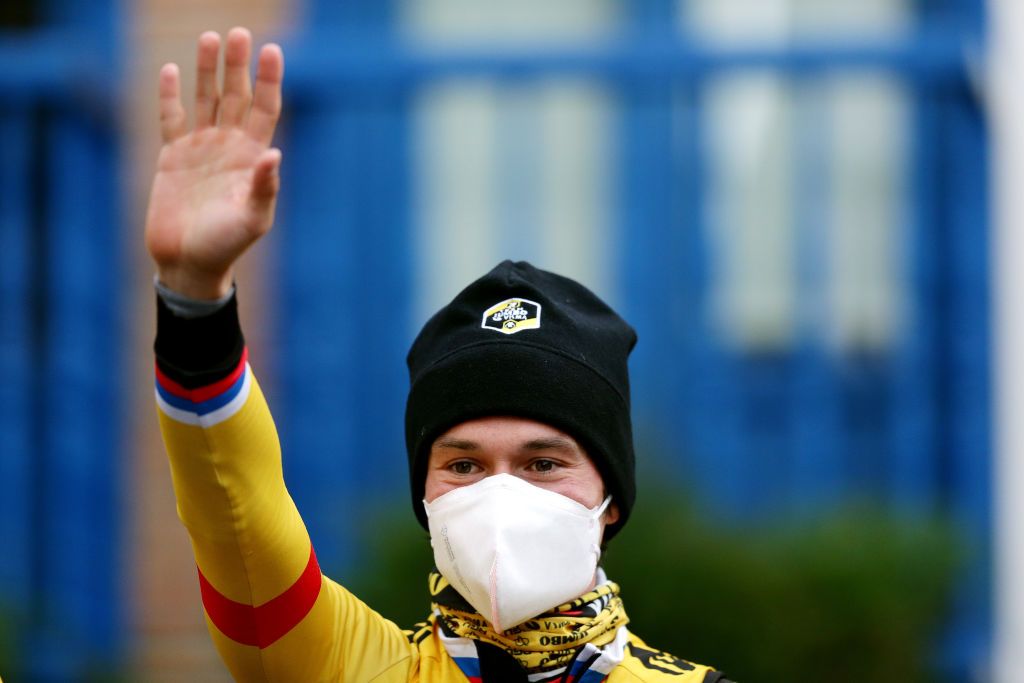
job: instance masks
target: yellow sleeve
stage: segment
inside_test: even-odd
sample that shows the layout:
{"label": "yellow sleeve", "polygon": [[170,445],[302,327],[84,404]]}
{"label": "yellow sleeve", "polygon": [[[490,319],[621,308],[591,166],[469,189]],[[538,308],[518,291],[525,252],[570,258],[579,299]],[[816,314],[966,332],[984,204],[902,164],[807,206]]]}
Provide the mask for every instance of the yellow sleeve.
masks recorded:
{"label": "yellow sleeve", "polygon": [[416,666],[416,652],[401,631],[337,584],[322,576],[307,531],[284,484],[279,442],[269,409],[243,355],[235,371],[210,385],[186,389],[158,370],[157,397],[161,429],[169,457],[179,515],[191,538],[209,630],[219,652],[237,681],[339,681],[361,683],[376,680],[408,680]]}

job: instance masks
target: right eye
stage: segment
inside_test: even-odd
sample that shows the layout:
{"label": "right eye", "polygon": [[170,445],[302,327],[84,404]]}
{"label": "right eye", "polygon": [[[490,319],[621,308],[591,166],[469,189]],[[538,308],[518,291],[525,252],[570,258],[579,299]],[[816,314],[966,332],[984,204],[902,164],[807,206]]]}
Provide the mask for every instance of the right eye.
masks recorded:
{"label": "right eye", "polygon": [[472,462],[463,460],[453,462],[449,466],[449,468],[453,473],[461,475],[468,475],[474,473],[475,466]]}

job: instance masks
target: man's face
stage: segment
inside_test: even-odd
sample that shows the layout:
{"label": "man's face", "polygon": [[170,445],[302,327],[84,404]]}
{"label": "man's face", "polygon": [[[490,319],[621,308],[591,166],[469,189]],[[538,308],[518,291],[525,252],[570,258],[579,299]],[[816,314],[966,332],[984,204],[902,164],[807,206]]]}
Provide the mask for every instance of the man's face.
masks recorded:
{"label": "man's face", "polygon": [[[598,506],[605,498],[605,489],[597,468],[582,447],[569,435],[551,426],[526,418],[503,416],[474,419],[454,426],[435,440],[431,447],[425,485],[425,498],[428,503],[453,489],[472,484],[486,477],[502,473],[514,475],[529,483],[565,496],[590,508]],[[620,518],[614,499],[601,517],[605,525],[612,524]]]}

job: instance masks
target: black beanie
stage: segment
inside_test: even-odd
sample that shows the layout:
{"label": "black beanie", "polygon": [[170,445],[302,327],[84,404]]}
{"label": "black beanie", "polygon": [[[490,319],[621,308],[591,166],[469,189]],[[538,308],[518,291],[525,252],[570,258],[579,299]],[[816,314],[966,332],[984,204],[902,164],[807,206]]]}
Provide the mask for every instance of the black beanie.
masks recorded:
{"label": "black beanie", "polygon": [[411,386],[406,408],[406,437],[414,512],[425,529],[428,521],[423,506],[427,462],[433,440],[455,425],[478,417],[506,415],[524,417],[551,425],[575,437],[594,462],[620,514],[618,522],[606,529],[604,539],[609,539],[626,523],[635,499],[635,472],[631,425],[627,357],[637,341],[635,331],[592,292],[573,280],[536,268],[525,262],[505,261],[467,287],[428,321],[414,342],[407,357]]}

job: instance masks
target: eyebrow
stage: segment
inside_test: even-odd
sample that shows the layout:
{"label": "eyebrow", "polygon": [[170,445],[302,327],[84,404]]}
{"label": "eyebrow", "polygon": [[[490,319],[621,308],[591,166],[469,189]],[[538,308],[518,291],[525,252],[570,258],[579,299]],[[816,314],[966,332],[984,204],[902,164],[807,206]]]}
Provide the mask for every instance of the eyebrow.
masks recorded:
{"label": "eyebrow", "polygon": [[[533,439],[524,443],[520,447],[521,451],[562,450],[573,451],[577,448],[575,442],[564,437],[552,437]],[[444,437],[435,442],[435,447],[452,449],[464,451],[471,451],[480,450],[480,445],[475,441],[450,437]]]}
{"label": "eyebrow", "polygon": [[576,450],[576,444],[572,441],[564,437],[549,437],[536,439],[526,442],[521,448],[521,450],[535,451],[552,449],[561,450],[567,450],[571,451]]}
{"label": "eyebrow", "polygon": [[478,443],[468,440],[449,437],[443,437],[445,438],[438,439],[434,446],[440,448],[447,448],[466,451],[478,450],[480,448]]}

